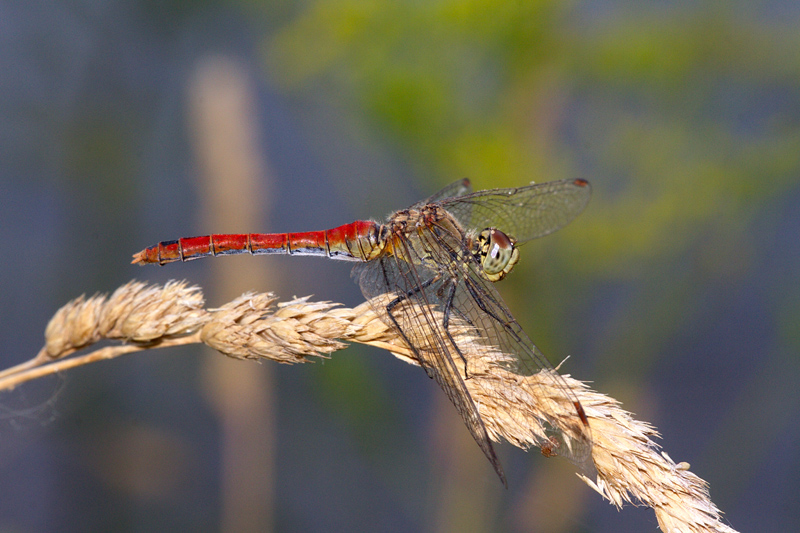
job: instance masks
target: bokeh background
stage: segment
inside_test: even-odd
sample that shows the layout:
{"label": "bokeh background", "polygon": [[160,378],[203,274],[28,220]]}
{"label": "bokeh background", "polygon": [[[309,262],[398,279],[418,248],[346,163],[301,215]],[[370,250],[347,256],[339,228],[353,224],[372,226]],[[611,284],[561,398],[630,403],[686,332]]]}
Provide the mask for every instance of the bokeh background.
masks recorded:
{"label": "bokeh background", "polygon": [[[521,264],[499,287],[518,320],[554,363],[571,354],[564,370],[623,402],[625,407],[661,430],[664,449],[710,483],[712,498],[739,531],[791,531],[800,525],[800,393],[800,4],[787,0],[671,2],[667,1],[311,0],[0,2],[0,366],[19,364],[39,351],[46,322],[57,308],[82,293],[108,292],[132,278],[154,282],[184,278],[203,287],[212,306],[250,289],[352,304],[363,301],[345,263],[312,258],[239,257],[147,268],[129,266],[130,254],[162,240],[213,232],[300,231],[332,227],[358,218],[383,217],[465,176],[479,189],[574,177],[589,178],[595,194],[587,211],[566,229],[523,248]],[[379,351],[353,346],[324,362],[292,367],[236,361],[196,348],[152,351],[86,367],[0,394],[0,531],[496,531],[589,532],[656,531],[653,511],[627,506],[620,513],[575,478],[570,463],[498,445],[510,486],[504,489],[444,396],[422,371]]]}

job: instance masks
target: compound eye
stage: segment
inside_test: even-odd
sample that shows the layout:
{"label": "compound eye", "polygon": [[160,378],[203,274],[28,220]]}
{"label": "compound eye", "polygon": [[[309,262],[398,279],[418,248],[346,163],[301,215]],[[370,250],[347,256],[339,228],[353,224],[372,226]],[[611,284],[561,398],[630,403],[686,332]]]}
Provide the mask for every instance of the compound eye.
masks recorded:
{"label": "compound eye", "polygon": [[479,236],[481,263],[482,268],[487,277],[492,281],[496,281],[501,279],[509,272],[517,262],[519,253],[515,247],[513,240],[504,233],[496,229],[490,228],[483,231]]}

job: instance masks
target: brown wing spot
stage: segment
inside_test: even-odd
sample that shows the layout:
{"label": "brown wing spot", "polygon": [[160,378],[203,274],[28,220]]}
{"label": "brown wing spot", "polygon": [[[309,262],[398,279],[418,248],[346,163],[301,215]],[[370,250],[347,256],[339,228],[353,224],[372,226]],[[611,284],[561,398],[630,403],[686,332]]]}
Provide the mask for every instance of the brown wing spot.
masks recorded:
{"label": "brown wing spot", "polygon": [[588,418],[581,404],[577,401],[573,401],[573,403],[583,424],[588,427],[589,425]]}

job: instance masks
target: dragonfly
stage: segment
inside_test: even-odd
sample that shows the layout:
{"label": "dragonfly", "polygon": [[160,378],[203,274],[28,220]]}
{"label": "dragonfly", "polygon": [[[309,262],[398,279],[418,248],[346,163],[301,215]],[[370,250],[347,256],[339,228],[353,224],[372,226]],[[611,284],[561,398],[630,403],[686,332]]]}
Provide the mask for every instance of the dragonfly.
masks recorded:
{"label": "dragonfly", "polygon": [[[564,453],[578,464],[584,462],[591,447],[591,432],[585,411],[556,370],[521,328],[493,285],[502,279],[518,264],[520,244],[549,234],[568,224],[583,211],[591,196],[591,187],[585,179],[571,179],[473,192],[469,180],[462,179],[406,209],[393,213],[384,223],[362,219],[327,230],[291,233],[216,234],[165,241],[134,254],[132,264],[163,264],[212,256],[243,254],[314,255],[355,262],[352,275],[379,318],[407,344],[420,366],[444,391],[505,486],[506,478],[478,409],[464,381],[470,379],[463,351],[453,333],[454,323],[469,324],[487,346],[495,347],[511,358],[508,370],[525,377],[546,370],[575,408],[569,426],[577,429],[577,443]],[[563,437],[558,427],[545,420],[549,436],[538,443],[546,457],[558,454]],[[531,386],[521,379],[512,386]]]}

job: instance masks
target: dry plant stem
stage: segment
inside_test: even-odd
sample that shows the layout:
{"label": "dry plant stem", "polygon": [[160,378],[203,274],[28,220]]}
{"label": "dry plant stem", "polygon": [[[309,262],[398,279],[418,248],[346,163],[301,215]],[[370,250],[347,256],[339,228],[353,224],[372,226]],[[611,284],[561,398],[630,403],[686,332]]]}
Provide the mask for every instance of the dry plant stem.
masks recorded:
{"label": "dry plant stem", "polygon": [[104,347],[79,356],[48,362],[40,355],[45,352],[42,350],[36,358],[28,362],[39,365],[31,368],[19,368],[24,366],[20,365],[12,368],[20,370],[9,375],[0,376],[0,390],[11,390],[22,383],[45,376],[59,373],[75,367],[103,360],[112,359],[127,354],[154,348],[160,348],[188,344],[194,344],[200,342],[196,335],[182,338],[170,339],[156,345],[125,345]]}
{"label": "dry plant stem", "polygon": [[[0,390],[8,390],[24,382],[81,365],[141,350],[202,342],[229,356],[244,359],[269,359],[284,363],[308,362],[312,357],[324,357],[354,341],[383,348],[409,363],[418,364],[409,348],[380,320],[367,302],[351,310],[326,302],[309,302],[306,297],[278,304],[271,294],[246,294],[217,309],[204,309],[200,289],[173,281],[162,287],[130,282],[110,295],[75,299],[57,312],[46,329],[45,346],[36,358],[0,373]],[[597,474],[579,476],[591,487],[619,508],[626,502],[653,507],[662,531],[670,533],[736,532],[721,521],[721,513],[710,500],[707,483],[689,471],[686,463],[674,463],[651,439],[658,435],[652,426],[636,420],[613,399],[589,389],[585,384],[566,375],[560,381],[547,369],[531,376],[521,376],[507,370],[508,356],[485,344],[476,330],[452,320],[450,330],[465,358],[467,375],[466,385],[493,440],[502,438],[523,449],[547,443],[547,453],[552,452],[545,429],[549,423],[562,431],[566,448],[578,440],[580,428],[574,427],[573,397],[579,399],[589,419],[592,435],[591,460]],[[121,340],[122,344],[71,357],[66,357],[103,339]],[[425,339],[411,339],[422,347]],[[435,308],[417,312],[436,313]],[[381,301],[371,303],[380,309]]]}
{"label": "dry plant stem", "polygon": [[1,371],[0,372],[0,383],[2,383],[2,379],[8,376],[18,374],[24,371],[38,366],[44,364],[47,360],[44,358],[48,356],[43,348],[36,357],[25,362]]}

